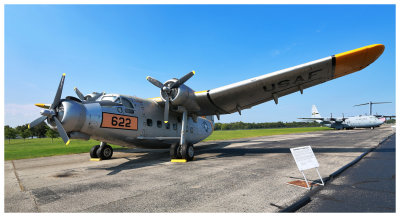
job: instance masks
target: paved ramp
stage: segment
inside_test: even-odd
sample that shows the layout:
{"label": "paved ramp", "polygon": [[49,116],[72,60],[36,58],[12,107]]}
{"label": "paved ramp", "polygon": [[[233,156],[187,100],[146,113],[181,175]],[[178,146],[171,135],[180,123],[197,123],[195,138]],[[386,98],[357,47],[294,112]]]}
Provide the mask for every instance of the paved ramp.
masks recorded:
{"label": "paved ramp", "polygon": [[[169,150],[143,150],[135,149],[114,153],[114,157],[110,160],[97,162],[89,161],[89,154],[79,154],[10,161],[5,161],[5,212],[12,212],[276,212],[286,207],[307,193],[308,190],[286,184],[287,182],[302,178],[288,148],[311,145],[319,162],[321,175],[325,177],[353,160],[369,148],[377,146],[379,142],[394,133],[390,127],[381,127],[374,130],[365,129],[346,131],[325,131],[216,142],[205,142],[195,146],[196,160],[188,163],[169,163]],[[319,179],[313,170],[306,172],[308,179]]]}

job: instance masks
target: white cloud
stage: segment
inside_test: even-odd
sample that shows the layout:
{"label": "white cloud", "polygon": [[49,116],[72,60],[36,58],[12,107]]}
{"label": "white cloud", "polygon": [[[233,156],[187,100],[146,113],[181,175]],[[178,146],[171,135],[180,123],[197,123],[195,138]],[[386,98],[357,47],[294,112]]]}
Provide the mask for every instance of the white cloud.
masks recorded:
{"label": "white cloud", "polygon": [[42,109],[37,107],[32,104],[5,104],[4,117],[6,118],[4,119],[5,123],[3,124],[13,127],[26,124],[29,123],[40,116],[40,112]]}

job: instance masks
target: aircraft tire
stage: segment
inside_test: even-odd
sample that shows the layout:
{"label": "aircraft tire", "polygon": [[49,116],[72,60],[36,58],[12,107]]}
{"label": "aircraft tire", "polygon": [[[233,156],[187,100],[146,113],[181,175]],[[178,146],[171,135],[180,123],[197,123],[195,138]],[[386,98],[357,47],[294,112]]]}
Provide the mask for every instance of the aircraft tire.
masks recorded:
{"label": "aircraft tire", "polygon": [[175,144],[171,144],[170,149],[170,158],[173,159],[178,159],[182,158],[182,157],[180,153],[180,147],[179,143],[173,143]]}
{"label": "aircraft tire", "polygon": [[113,150],[111,146],[109,145],[104,145],[103,147],[99,147],[96,153],[98,157],[99,158],[103,160],[106,160],[111,159],[111,158],[113,154]]}
{"label": "aircraft tire", "polygon": [[90,157],[93,158],[98,158],[97,151],[99,149],[100,145],[96,145],[92,147],[90,151]]}
{"label": "aircraft tire", "polygon": [[194,148],[192,144],[184,144],[183,146],[182,144],[181,154],[183,159],[186,159],[188,161],[192,161],[194,158]]}

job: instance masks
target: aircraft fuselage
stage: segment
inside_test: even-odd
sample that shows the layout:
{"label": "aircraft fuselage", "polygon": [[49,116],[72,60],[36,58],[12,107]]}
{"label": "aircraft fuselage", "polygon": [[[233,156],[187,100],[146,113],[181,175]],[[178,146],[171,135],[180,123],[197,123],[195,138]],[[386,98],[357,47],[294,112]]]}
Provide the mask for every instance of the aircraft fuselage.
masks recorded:
{"label": "aircraft fuselage", "polygon": [[[108,94],[101,97],[95,102],[83,104],[72,100],[64,100],[62,103],[62,108],[58,115],[60,120],[68,134],[74,139],[94,139],[100,141],[127,147],[137,147],[150,149],[169,148],[172,143],[179,143],[180,139],[182,124],[181,114],[172,112],[168,123],[164,123],[163,118],[163,109],[158,103],[151,99],[145,99],[117,94]],[[193,144],[197,143],[208,137],[213,131],[213,123],[212,118],[198,117],[196,122],[190,117],[188,117],[186,132],[186,142]],[[103,101],[109,101],[119,103],[119,105],[106,105]],[[55,123],[48,123],[51,127],[56,128]]]}

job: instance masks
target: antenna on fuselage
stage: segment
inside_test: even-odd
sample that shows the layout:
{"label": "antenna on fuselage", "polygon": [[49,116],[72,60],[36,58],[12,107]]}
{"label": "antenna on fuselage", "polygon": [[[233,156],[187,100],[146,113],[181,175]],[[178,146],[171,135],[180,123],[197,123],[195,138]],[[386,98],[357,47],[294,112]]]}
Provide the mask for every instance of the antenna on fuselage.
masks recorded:
{"label": "antenna on fuselage", "polygon": [[352,107],[357,106],[369,105],[370,107],[370,115],[372,115],[372,105],[375,104],[380,104],[389,103],[393,103],[391,102],[373,102],[369,101],[371,102],[361,104],[355,105]]}

